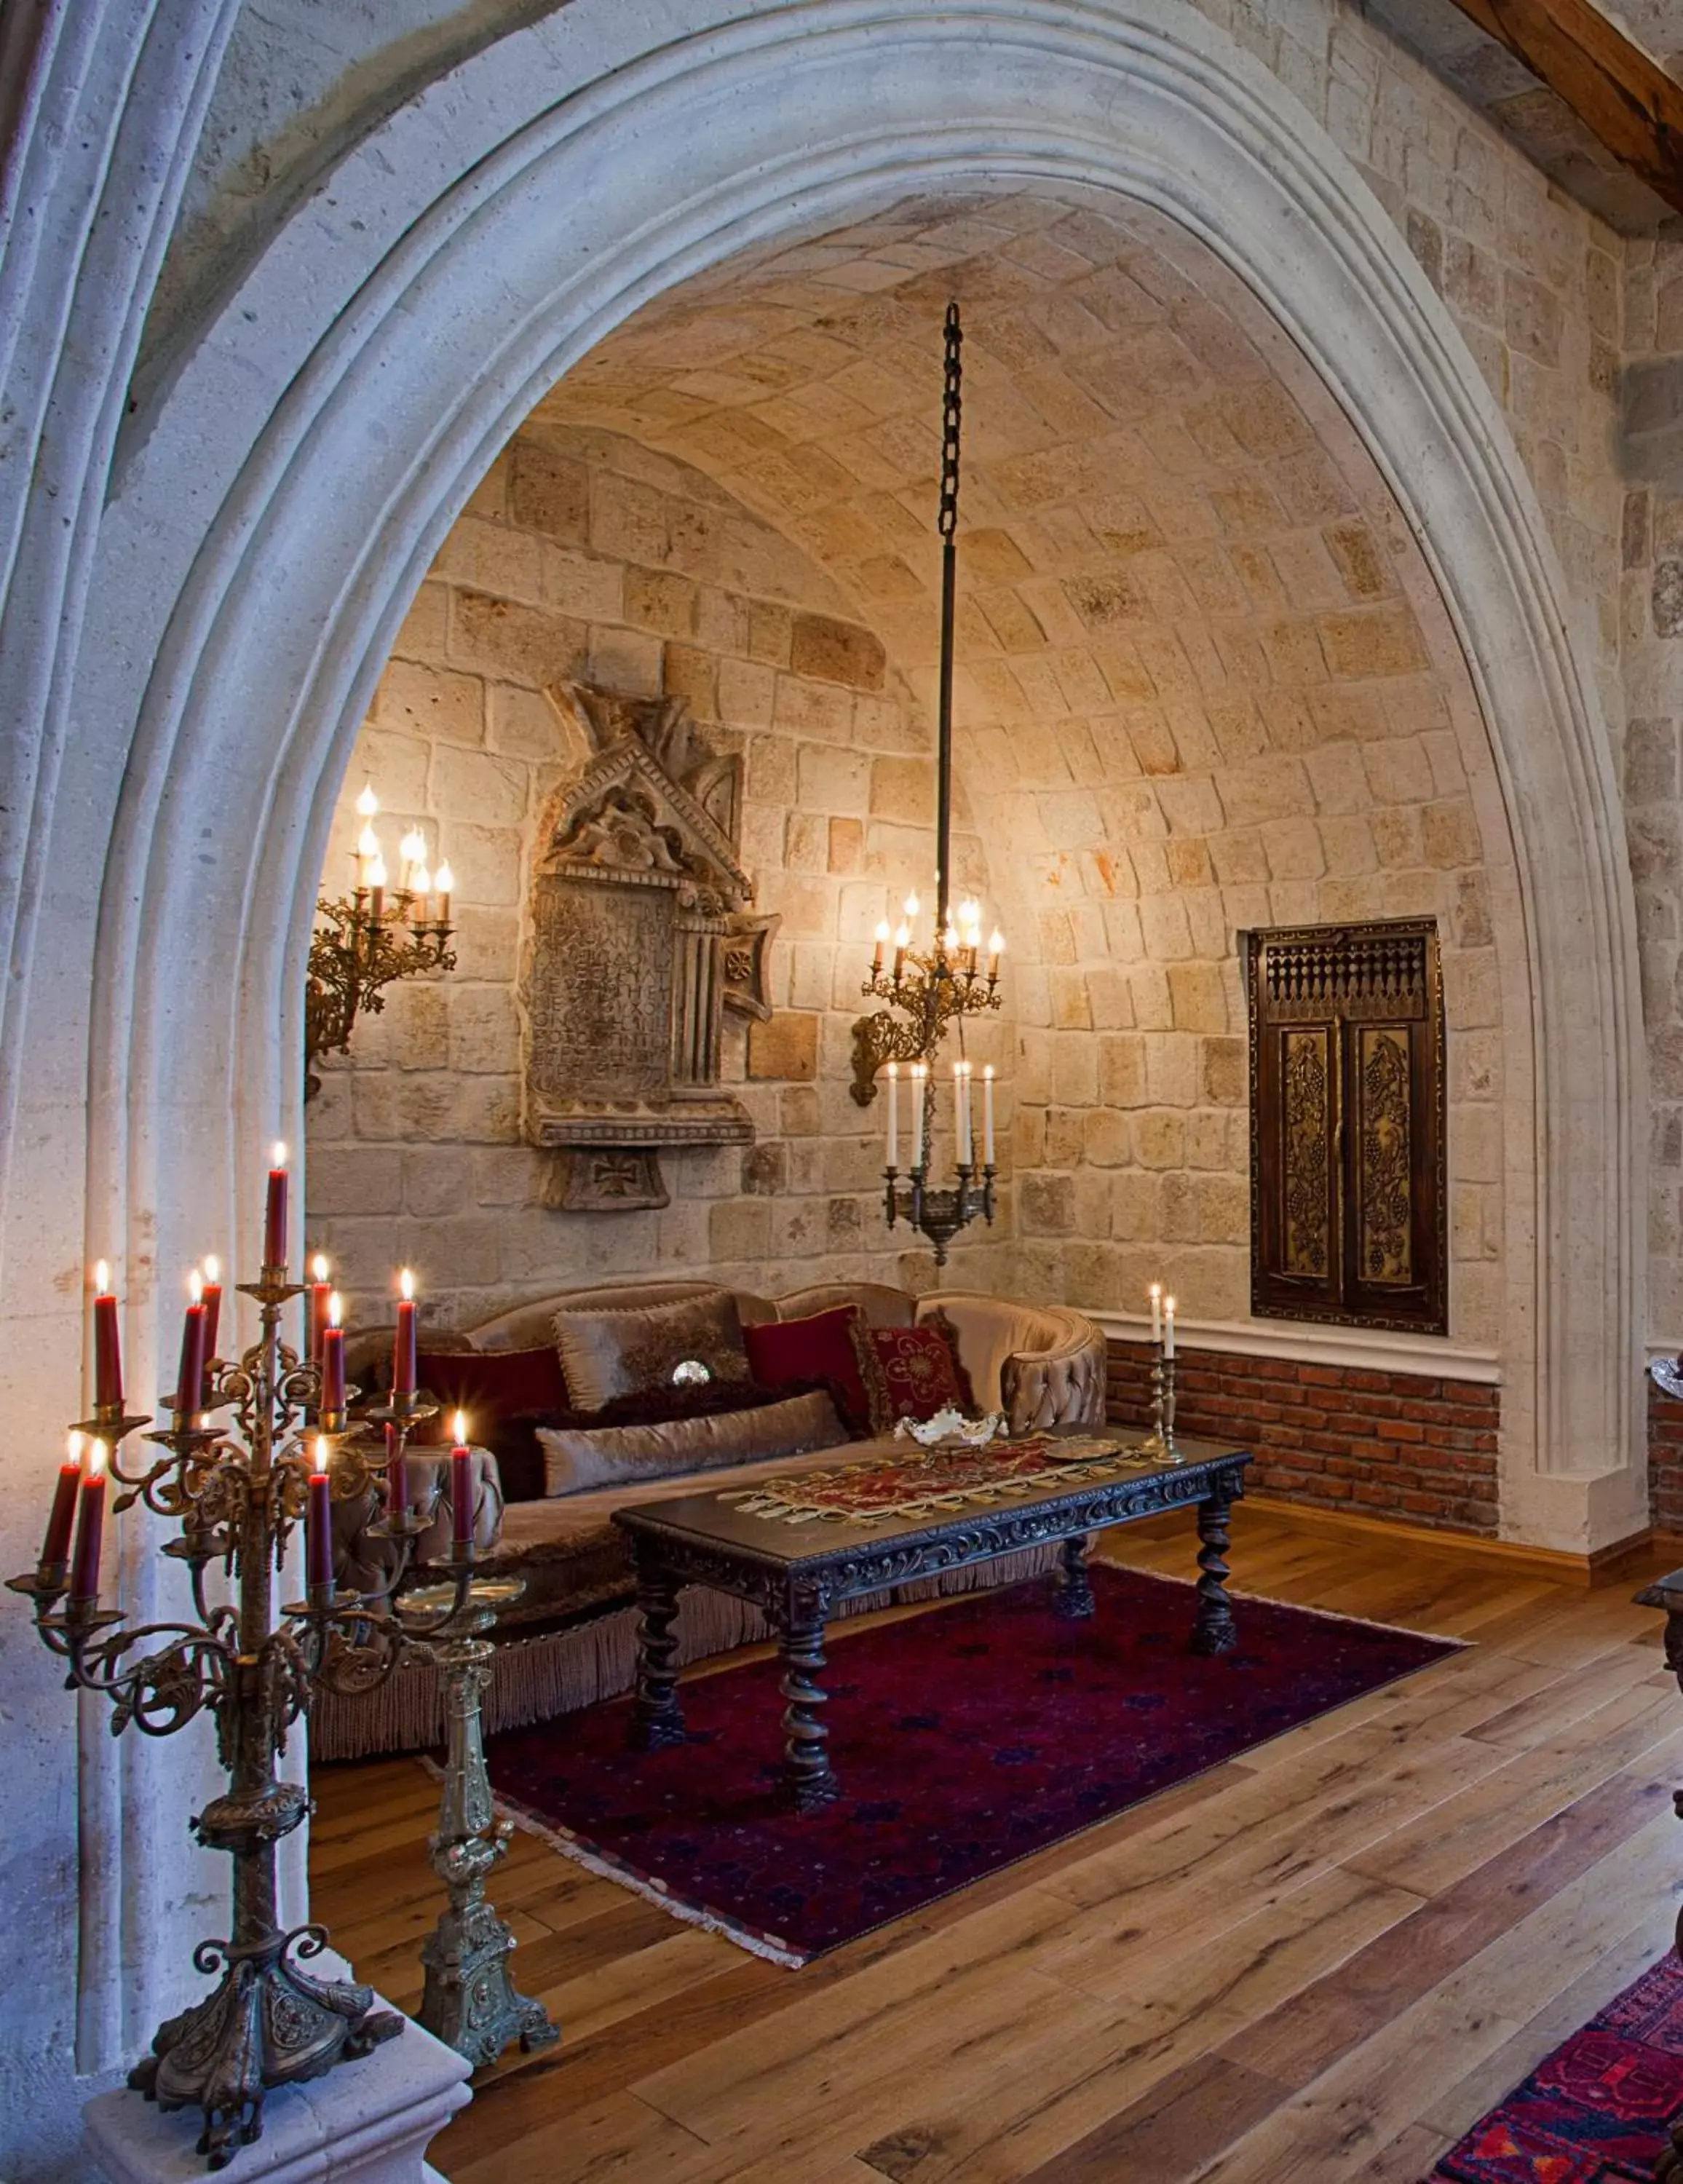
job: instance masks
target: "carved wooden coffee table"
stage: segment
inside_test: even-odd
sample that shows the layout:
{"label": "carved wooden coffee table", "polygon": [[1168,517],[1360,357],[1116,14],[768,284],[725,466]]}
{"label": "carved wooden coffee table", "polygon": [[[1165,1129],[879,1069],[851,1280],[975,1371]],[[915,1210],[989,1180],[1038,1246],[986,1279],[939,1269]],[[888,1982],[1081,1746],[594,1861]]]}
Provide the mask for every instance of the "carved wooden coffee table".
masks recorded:
{"label": "carved wooden coffee table", "polygon": [[[1226,1652],[1237,1642],[1232,1604],[1227,1588],[1229,1507],[1242,1495],[1250,1453],[1207,1442],[1183,1441],[1179,1464],[1129,1461],[1101,1475],[1073,1465],[1071,1478],[986,1502],[969,1501],[948,1513],[864,1521],[852,1517],[797,1522],[752,1513],[716,1494],[698,1493],[616,1511],[612,1520],[629,1535],[636,1562],[641,1621],[632,1736],[634,1748],[652,1751],[684,1740],[673,1630],[682,1585],[706,1585],[760,1606],[780,1635],[785,1742],[784,1799],[797,1813],[818,1809],[840,1794],[821,1717],[827,1620],[840,1602],[1053,1541],[1064,1542],[1055,1593],[1059,1613],[1080,1618],[1095,1612],[1086,1561],[1090,1534],[1194,1502],[1201,1545],[1190,1650],[1207,1656]],[[1125,1435],[1106,1435],[1120,1458],[1129,1446]],[[837,1451],[840,1461],[858,1461],[861,1450]]]}

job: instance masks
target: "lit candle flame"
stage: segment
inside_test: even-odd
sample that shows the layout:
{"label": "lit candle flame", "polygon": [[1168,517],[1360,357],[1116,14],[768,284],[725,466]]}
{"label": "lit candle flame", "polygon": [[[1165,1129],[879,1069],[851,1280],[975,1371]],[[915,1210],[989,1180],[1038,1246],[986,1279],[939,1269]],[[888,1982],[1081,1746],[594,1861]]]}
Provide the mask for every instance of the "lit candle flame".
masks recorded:
{"label": "lit candle flame", "polygon": [[419,895],[425,896],[432,893],[432,880],[430,872],[424,862],[419,862],[415,866],[412,877],[412,891]]}
{"label": "lit candle flame", "polygon": [[911,939],[911,933],[909,926],[904,921],[894,932],[894,938],[896,947],[903,950],[908,946]]}
{"label": "lit candle flame", "polygon": [[399,1280],[400,1293],[404,1301],[412,1301],[415,1294],[415,1284],[413,1273],[410,1268],[404,1268],[400,1271]]}
{"label": "lit candle flame", "polygon": [[891,1079],[897,1079],[899,1072],[899,1065],[897,1061],[890,1061],[888,1065],[887,1073]]}
{"label": "lit candle flame", "polygon": [[71,1429],[67,1435],[66,1462],[80,1469],[81,1465],[86,1437],[78,1430]]}
{"label": "lit candle flame", "polygon": [[312,1261],[312,1272],[315,1281],[319,1284],[326,1282],[329,1273],[329,1262],[325,1254],[317,1251]]}
{"label": "lit candle flame", "polygon": [[85,1475],[90,1479],[97,1479],[103,1474],[108,1465],[109,1451],[107,1443],[103,1439],[92,1438],[87,1445]]}
{"label": "lit candle flame", "polygon": [[453,872],[448,861],[441,862],[435,877],[436,887],[440,894],[447,895],[454,892],[455,885]]}
{"label": "lit candle flame", "polygon": [[376,853],[371,859],[367,875],[367,884],[372,889],[382,889],[387,886],[388,877],[387,868],[382,857]]}
{"label": "lit candle flame", "polygon": [[271,1157],[271,1166],[276,1169],[282,1169],[287,1165],[287,1147],[285,1141],[276,1140],[272,1146]]}
{"label": "lit candle flame", "polygon": [[371,820],[380,809],[377,799],[369,779],[357,799],[355,807],[359,816],[367,820]]}
{"label": "lit candle flame", "polygon": [[425,838],[417,829],[412,829],[402,838],[399,846],[399,856],[402,861],[412,866],[424,865],[426,852]]}
{"label": "lit candle flame", "polygon": [[206,1255],[203,1263],[204,1279],[207,1284],[214,1285],[219,1283],[220,1272],[220,1259],[216,1255]]}
{"label": "lit candle flame", "polygon": [[331,1451],[329,1442],[326,1437],[319,1435],[315,1439],[313,1468],[318,1476],[325,1475],[328,1473]]}
{"label": "lit candle flame", "polygon": [[467,1433],[467,1418],[465,1412],[457,1409],[453,1417],[453,1434],[455,1445],[460,1446],[466,1445]]}
{"label": "lit candle flame", "polygon": [[891,937],[891,930],[888,920],[879,921],[875,931],[875,939],[878,944],[886,944]]}
{"label": "lit candle flame", "polygon": [[190,1272],[188,1278],[188,1286],[192,1305],[196,1306],[203,1304],[203,1282],[199,1270],[196,1268]]}
{"label": "lit candle flame", "polygon": [[917,894],[914,892],[908,894],[905,903],[905,912],[907,920],[915,920],[918,916],[921,905]]}
{"label": "lit candle flame", "polygon": [[101,1295],[109,1294],[110,1280],[109,1262],[102,1259],[96,1263],[94,1273],[97,1291]]}
{"label": "lit candle flame", "polygon": [[357,852],[359,857],[371,861],[380,857],[381,849],[377,836],[371,824],[365,824],[358,834]]}
{"label": "lit candle flame", "polygon": [[998,956],[1005,952],[1006,942],[1001,931],[996,927],[989,938],[989,947],[990,955]]}
{"label": "lit candle flame", "polygon": [[339,1292],[332,1291],[328,1301],[328,1325],[337,1329],[342,1323],[342,1301]]}

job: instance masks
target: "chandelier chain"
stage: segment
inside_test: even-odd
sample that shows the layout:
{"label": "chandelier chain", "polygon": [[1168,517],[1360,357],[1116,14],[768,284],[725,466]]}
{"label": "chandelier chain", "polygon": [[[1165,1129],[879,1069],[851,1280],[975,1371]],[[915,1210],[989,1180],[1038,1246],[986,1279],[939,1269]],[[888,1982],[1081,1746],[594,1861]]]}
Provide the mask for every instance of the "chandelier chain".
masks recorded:
{"label": "chandelier chain", "polygon": [[938,521],[939,536],[950,542],[956,532],[960,472],[960,443],[961,421],[962,337],[958,307],[956,303],[948,305],[945,325],[945,364],[942,432],[942,465]]}

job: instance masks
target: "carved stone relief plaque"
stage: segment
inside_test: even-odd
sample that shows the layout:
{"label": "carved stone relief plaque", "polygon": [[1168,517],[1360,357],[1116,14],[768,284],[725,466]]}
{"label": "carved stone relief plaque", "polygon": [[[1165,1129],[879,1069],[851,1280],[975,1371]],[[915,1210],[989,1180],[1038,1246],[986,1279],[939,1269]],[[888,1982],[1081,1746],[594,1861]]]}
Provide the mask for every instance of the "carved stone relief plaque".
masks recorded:
{"label": "carved stone relief plaque", "polygon": [[753,883],[738,861],[742,761],[710,749],[681,700],[640,699],[568,682],[553,687],[550,699],[580,722],[592,756],[560,798],[538,861],[532,906],[525,1125],[532,1142],[569,1156],[549,1201],[571,1210],[621,1211],[668,1202],[657,1153],[663,1147],[751,1141],[747,1112],[719,1083],[724,1012],[762,1019],[771,1014],[766,967],[777,916],[752,912]]}

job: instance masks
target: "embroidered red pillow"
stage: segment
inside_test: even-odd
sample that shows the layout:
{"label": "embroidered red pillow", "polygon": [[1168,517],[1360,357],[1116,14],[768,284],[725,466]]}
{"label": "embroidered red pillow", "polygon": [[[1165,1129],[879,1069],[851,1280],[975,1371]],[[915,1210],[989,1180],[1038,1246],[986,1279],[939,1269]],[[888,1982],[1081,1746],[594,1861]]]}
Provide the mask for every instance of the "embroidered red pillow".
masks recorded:
{"label": "embroidered red pillow", "polygon": [[923,1422],[948,1407],[969,1413],[975,1407],[972,1388],[958,1356],[956,1334],[943,1315],[934,1312],[920,1325],[870,1329],[867,1338],[876,1359],[883,1400],[875,1429],[886,1433],[901,1418]]}
{"label": "embroidered red pillow", "polygon": [[863,1314],[858,1304],[846,1304],[804,1318],[744,1325],[742,1331],[753,1379],[762,1387],[778,1390],[794,1383],[826,1382],[829,1385],[844,1424],[856,1438],[876,1429],[875,1407],[871,1401],[852,1331],[856,1323],[863,1332]]}

